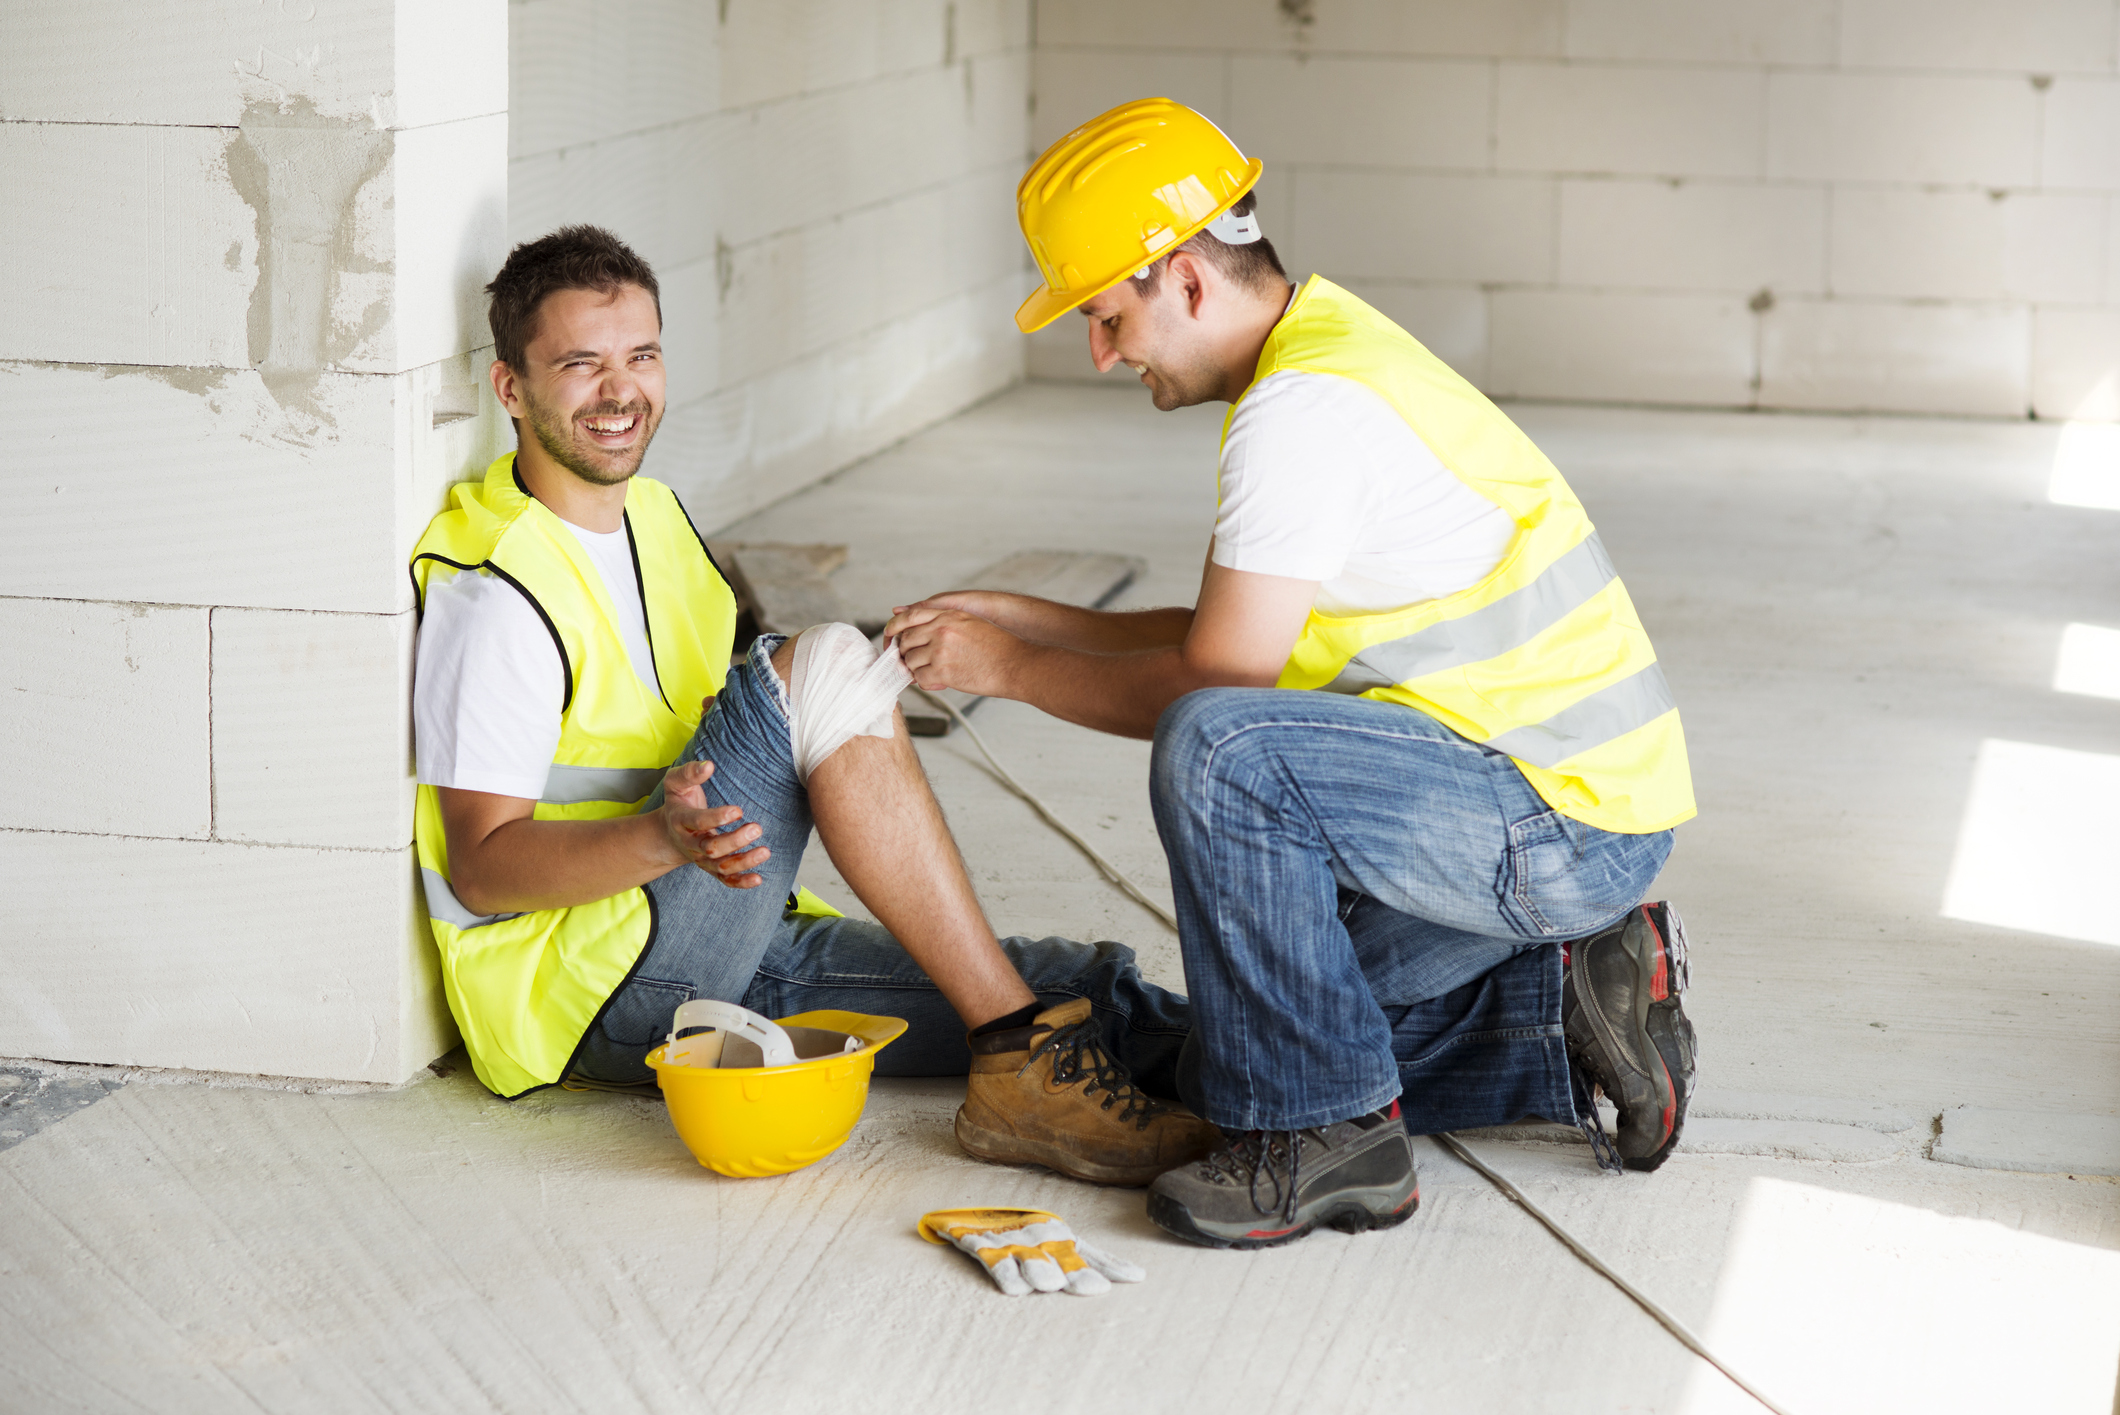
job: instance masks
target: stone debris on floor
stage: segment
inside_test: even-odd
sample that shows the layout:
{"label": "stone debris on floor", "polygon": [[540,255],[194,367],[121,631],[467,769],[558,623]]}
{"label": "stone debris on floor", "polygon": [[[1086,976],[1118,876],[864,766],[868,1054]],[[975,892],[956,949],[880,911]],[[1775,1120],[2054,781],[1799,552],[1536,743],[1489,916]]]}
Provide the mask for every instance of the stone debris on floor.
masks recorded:
{"label": "stone debris on floor", "polygon": [[0,1062],[0,1151],[5,1151],[117,1091],[124,1082],[100,1077],[75,1075],[30,1064]]}

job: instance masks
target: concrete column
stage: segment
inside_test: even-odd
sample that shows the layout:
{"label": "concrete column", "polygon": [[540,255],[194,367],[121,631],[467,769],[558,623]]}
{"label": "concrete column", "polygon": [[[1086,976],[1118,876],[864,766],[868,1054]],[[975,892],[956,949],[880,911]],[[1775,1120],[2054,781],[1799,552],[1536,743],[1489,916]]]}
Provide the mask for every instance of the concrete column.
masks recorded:
{"label": "concrete column", "polygon": [[506,252],[507,11],[500,0],[13,0],[0,53],[0,246],[11,258],[0,288],[0,416],[11,422],[0,544],[0,739],[12,744],[0,783],[0,1055],[368,1081],[399,1081],[453,1044],[410,860],[412,769],[407,707],[414,622],[406,559],[445,491],[506,445],[506,424],[482,385],[489,354],[479,288]]}

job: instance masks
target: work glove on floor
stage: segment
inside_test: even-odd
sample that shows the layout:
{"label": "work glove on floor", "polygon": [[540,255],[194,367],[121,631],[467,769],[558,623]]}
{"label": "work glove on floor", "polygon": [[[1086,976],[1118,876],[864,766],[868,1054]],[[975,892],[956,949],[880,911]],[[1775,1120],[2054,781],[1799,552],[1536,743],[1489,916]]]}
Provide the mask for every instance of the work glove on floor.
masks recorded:
{"label": "work glove on floor", "polygon": [[1064,1290],[1077,1295],[1099,1295],[1109,1290],[1111,1282],[1141,1282],[1146,1272],[1077,1238],[1063,1220],[1050,1212],[1024,1208],[967,1208],[935,1211],[923,1216],[916,1227],[921,1236],[934,1243],[953,1246],[979,1261],[1003,1293],[1012,1296]]}

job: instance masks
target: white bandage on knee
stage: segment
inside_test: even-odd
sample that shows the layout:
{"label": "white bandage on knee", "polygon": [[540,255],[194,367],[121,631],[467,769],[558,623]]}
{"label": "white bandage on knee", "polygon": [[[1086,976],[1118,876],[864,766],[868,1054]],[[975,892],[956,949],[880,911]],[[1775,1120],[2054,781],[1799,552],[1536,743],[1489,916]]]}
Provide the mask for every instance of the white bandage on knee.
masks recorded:
{"label": "white bandage on knee", "polygon": [[791,746],[798,777],[806,783],[812,771],[854,736],[892,737],[892,713],[898,697],[912,680],[892,640],[879,653],[854,626],[834,622],[807,629],[797,638],[789,687],[792,704],[790,723]]}

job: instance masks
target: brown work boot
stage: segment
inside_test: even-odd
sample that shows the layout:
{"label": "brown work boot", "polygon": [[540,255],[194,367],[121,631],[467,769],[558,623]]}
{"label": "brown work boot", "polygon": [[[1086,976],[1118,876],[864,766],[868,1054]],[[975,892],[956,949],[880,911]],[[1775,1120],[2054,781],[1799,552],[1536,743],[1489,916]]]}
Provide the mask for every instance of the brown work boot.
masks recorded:
{"label": "brown work boot", "polygon": [[956,1116],[955,1133],[966,1153],[997,1163],[1038,1164],[1077,1179],[1106,1185],[1145,1186],[1163,1172],[1197,1159],[1223,1140],[1220,1131],[1181,1107],[1153,1100],[1134,1087],[1124,1068],[1104,1050],[1087,999],[1077,998],[1039,1013],[1029,1025],[969,1039],[973,1055],[967,1099]]}

